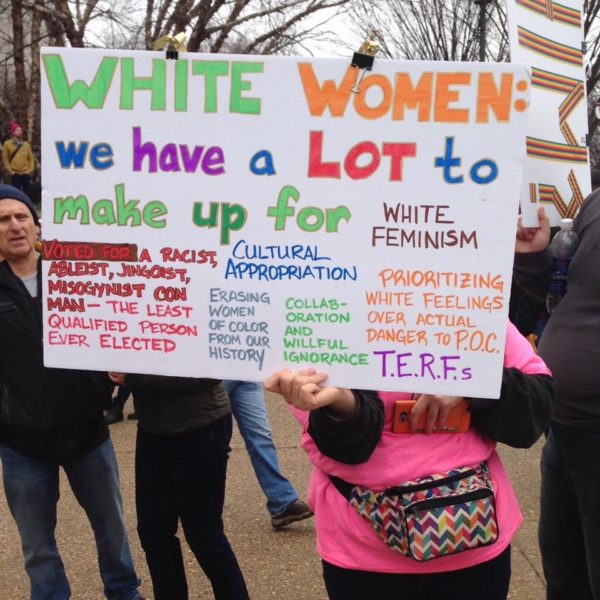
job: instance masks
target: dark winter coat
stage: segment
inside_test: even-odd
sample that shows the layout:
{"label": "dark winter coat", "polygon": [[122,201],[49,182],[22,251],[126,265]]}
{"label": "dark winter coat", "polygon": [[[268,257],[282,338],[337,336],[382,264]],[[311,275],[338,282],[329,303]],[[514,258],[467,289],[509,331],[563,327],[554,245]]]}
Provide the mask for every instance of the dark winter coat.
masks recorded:
{"label": "dark winter coat", "polygon": [[62,461],[81,454],[93,448],[108,438],[108,429],[103,419],[103,407],[110,396],[112,387],[106,374],[87,370],[47,368],[43,363],[42,300],[39,262],[38,265],[38,298],[32,298],[21,280],[14,275],[7,262],[2,261],[0,268],[0,442],[19,452],[37,458]]}

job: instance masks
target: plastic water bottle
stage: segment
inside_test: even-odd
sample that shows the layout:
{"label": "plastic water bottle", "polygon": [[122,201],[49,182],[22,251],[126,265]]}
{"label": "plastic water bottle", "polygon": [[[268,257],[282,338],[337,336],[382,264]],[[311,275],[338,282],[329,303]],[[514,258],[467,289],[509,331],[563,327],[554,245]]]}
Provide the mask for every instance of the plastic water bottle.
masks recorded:
{"label": "plastic water bottle", "polygon": [[573,229],[573,219],[562,218],[561,221],[561,227],[560,231],[556,233],[550,245],[550,251],[552,258],[552,277],[546,300],[546,306],[548,313],[552,313],[567,291],[567,279],[569,264],[579,244],[579,238],[577,233]]}

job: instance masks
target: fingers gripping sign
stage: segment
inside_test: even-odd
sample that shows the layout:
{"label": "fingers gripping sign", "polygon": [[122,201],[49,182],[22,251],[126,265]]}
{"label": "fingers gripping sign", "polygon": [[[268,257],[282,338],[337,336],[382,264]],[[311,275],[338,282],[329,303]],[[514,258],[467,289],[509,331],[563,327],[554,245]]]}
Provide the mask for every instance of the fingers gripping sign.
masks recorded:
{"label": "fingers gripping sign", "polygon": [[342,412],[352,411],[355,406],[355,398],[351,391],[345,388],[325,387],[321,385],[327,380],[328,374],[324,372],[318,372],[313,368],[308,368],[297,371],[286,369],[278,371],[265,379],[264,386],[266,390],[282,395],[288,404],[307,412],[327,406]]}
{"label": "fingers gripping sign", "polygon": [[114,384],[119,385],[124,385],[125,378],[125,374],[124,373],[116,372],[108,372],[108,376],[109,378]]}
{"label": "fingers gripping sign", "polygon": [[519,217],[516,239],[516,244],[515,249],[517,253],[539,252],[545,249],[548,245],[550,238],[550,221],[543,207],[539,207],[538,212],[539,227],[523,227],[521,223],[521,218]]}

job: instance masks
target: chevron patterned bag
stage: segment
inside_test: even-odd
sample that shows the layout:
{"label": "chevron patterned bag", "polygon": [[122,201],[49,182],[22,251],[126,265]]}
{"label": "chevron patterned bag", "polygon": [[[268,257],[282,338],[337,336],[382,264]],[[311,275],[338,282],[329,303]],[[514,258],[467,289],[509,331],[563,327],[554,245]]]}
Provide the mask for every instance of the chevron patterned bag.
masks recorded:
{"label": "chevron patterned bag", "polygon": [[374,492],[356,485],[348,484],[337,478],[331,478],[336,488],[348,498],[352,507],[363,517],[390,548],[421,562],[491,544],[496,541],[498,534],[494,494],[486,462],[475,468],[464,467],[407,482],[380,492]]}

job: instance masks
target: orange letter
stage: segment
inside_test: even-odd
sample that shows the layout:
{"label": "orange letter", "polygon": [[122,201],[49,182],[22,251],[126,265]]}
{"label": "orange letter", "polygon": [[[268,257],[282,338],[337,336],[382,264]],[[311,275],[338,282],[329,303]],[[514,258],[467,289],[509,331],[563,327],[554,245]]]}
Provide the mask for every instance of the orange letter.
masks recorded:
{"label": "orange letter", "polygon": [[[389,81],[384,75],[370,75],[364,79],[361,85],[361,93],[355,95],[354,106],[357,113],[364,118],[369,119],[375,119],[383,116],[389,111],[392,89]],[[366,103],[366,91],[373,86],[380,86],[383,97],[379,105],[375,107],[369,107]]]}
{"label": "orange letter", "polygon": [[433,73],[423,73],[415,89],[408,73],[396,73],[396,88],[393,113],[392,118],[395,120],[404,120],[404,104],[409,109],[414,109],[418,107],[418,122],[430,121]]}
{"label": "orange letter", "polygon": [[355,79],[355,69],[349,67],[338,89],[333,80],[327,80],[320,86],[310,63],[301,63],[298,66],[304,91],[311,116],[322,116],[326,108],[329,108],[331,115],[335,117],[343,116],[347,106],[351,92],[351,88]]}
{"label": "orange letter", "polygon": [[469,113],[468,109],[452,109],[448,107],[451,102],[456,102],[459,98],[459,92],[449,89],[451,85],[469,85],[471,81],[471,77],[470,73],[438,73],[436,79],[436,93],[434,115],[435,122],[467,123],[469,119]]}
{"label": "orange letter", "polygon": [[482,73],[479,75],[478,88],[477,111],[476,122],[481,123],[489,123],[489,109],[491,108],[499,122],[509,122],[512,94],[513,74],[502,74],[500,91],[499,92],[492,73]]}

